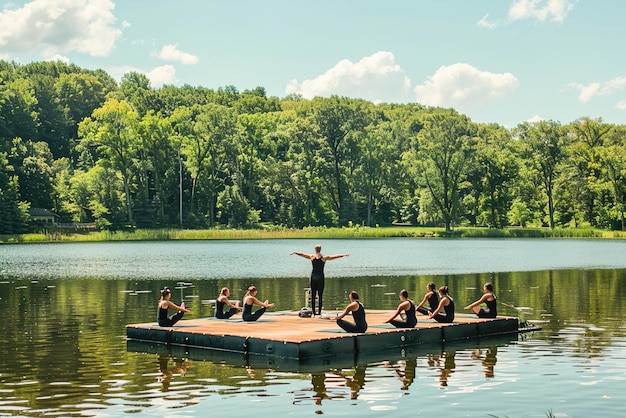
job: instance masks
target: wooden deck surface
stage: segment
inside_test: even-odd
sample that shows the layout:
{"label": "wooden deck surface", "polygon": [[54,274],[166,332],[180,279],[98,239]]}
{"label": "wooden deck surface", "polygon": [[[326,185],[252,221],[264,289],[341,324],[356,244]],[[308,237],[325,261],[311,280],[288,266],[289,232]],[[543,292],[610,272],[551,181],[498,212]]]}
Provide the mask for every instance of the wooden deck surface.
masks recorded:
{"label": "wooden deck surface", "polygon": [[[127,325],[131,327],[147,329],[165,329],[177,332],[208,334],[216,336],[233,336],[296,343],[355,335],[344,331],[336,323],[334,318],[340,313],[334,311],[324,312],[328,319],[320,317],[300,318],[297,312],[288,311],[266,312],[257,322],[246,322],[241,319],[241,315],[235,315],[232,319],[224,320],[213,318],[183,319],[172,327],[161,327],[155,322]],[[366,319],[368,324],[368,329],[365,334],[375,334],[401,332],[408,329],[399,329],[383,322],[395,311],[379,310],[368,310]],[[471,314],[456,314],[453,324],[445,324],[439,323],[422,315],[418,315],[417,329],[447,327],[451,325],[481,323],[499,320],[497,319],[481,319]],[[349,322],[352,318],[348,315],[345,319]],[[505,317],[499,317],[499,319],[512,319]]]}
{"label": "wooden deck surface", "polygon": [[516,338],[520,331],[518,317],[501,317],[493,319],[481,319],[472,314],[457,314],[453,323],[444,325],[419,314],[417,328],[399,328],[383,323],[395,311],[367,310],[368,330],[364,333],[349,333],[342,330],[333,319],[339,312],[329,311],[324,313],[330,318],[300,318],[297,312],[288,311],[276,312],[266,312],[257,322],[244,322],[239,314],[229,321],[212,318],[196,318],[184,319],[172,327],[161,327],[155,322],[126,325],[127,349],[134,352],[153,353],[232,364],[303,372],[326,370],[330,367],[350,367],[356,364],[402,358],[416,351],[443,344],[457,344],[486,338]]}

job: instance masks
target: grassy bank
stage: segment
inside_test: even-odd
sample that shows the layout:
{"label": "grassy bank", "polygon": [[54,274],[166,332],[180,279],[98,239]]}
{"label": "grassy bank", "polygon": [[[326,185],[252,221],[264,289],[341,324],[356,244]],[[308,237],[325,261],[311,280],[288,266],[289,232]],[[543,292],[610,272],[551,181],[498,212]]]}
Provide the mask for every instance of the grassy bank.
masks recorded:
{"label": "grassy bank", "polygon": [[589,228],[583,229],[557,228],[553,230],[545,228],[516,228],[498,229],[459,227],[449,234],[442,228],[412,227],[406,226],[382,227],[363,227],[357,226],[340,228],[310,227],[299,229],[292,229],[272,227],[263,229],[240,230],[228,229],[187,230],[175,229],[147,229],[128,231],[104,231],[84,233],[55,231],[18,235],[0,235],[0,243],[61,242],[95,242],[118,241],[178,240],[263,239],[328,239],[405,237],[412,238],[575,238],[622,239],[626,238],[626,231],[609,231]]}

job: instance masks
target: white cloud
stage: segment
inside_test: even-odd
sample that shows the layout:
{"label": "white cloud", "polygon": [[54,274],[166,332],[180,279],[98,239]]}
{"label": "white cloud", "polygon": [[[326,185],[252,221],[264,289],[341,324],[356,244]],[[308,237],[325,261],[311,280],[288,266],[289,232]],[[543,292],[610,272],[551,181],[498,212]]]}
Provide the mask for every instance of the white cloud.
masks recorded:
{"label": "white cloud", "polygon": [[482,19],[477,22],[477,26],[479,27],[483,27],[489,29],[494,29],[494,28],[499,25],[495,22],[490,22],[488,19],[489,14],[486,14]]}
{"label": "white cloud", "polygon": [[34,52],[52,56],[59,53],[75,51],[95,56],[108,56],[114,47],[121,31],[114,27],[115,17],[113,13],[114,5],[111,0],[34,0],[25,4],[22,8],[12,9],[5,8],[0,14],[0,48],[6,53]]}
{"label": "white cloud", "polygon": [[286,94],[299,94],[306,98],[312,98],[316,96],[325,96],[336,95],[361,98],[375,102],[402,102],[407,101],[411,83],[410,79],[404,75],[402,68],[394,62],[395,58],[391,52],[379,51],[370,56],[362,58],[359,62],[354,63],[349,60],[342,60],[329,70],[315,78],[299,82],[295,79],[290,81],[286,88]]}
{"label": "white cloud", "polygon": [[540,122],[544,120],[541,116],[537,115],[534,115],[534,116],[526,120],[526,122],[531,123],[536,123]]}
{"label": "white cloud", "polygon": [[63,62],[67,64],[71,61],[70,60],[68,57],[62,55],[56,54],[50,56],[43,55],[44,60],[49,61],[59,61]]}
{"label": "white cloud", "polygon": [[573,7],[573,0],[516,0],[511,5],[508,12],[508,18],[506,22],[500,20],[490,21],[487,13],[482,19],[477,22],[477,26],[489,29],[493,29],[503,23],[510,23],[518,20],[529,19],[562,23]]}
{"label": "white cloud", "polygon": [[176,70],[174,66],[168,64],[162,66],[156,67],[149,71],[146,71],[137,67],[131,66],[109,67],[105,69],[109,75],[110,75],[119,83],[125,74],[132,72],[135,72],[145,74],[148,78],[152,87],[159,87],[165,84],[174,84],[179,81],[176,77]]}
{"label": "white cloud", "polygon": [[183,52],[179,50],[177,45],[171,44],[169,45],[165,45],[158,54],[158,57],[161,59],[171,61],[178,61],[184,64],[196,64],[199,60],[197,56],[187,53]]}
{"label": "white cloud", "polygon": [[622,90],[626,87],[626,77],[617,77],[607,82],[596,82],[585,85],[580,83],[570,83],[569,86],[579,90],[579,102],[583,103],[587,103],[596,96],[606,96]]}
{"label": "white cloud", "polygon": [[135,72],[144,73],[146,72],[136,67],[130,66],[116,66],[112,67],[108,67],[103,69],[119,83],[125,74],[131,72]]}
{"label": "white cloud", "polygon": [[621,101],[617,103],[615,107],[618,109],[622,110],[626,110],[626,101]]}
{"label": "white cloud", "polygon": [[516,89],[519,84],[517,79],[512,73],[503,73],[499,74],[479,70],[467,63],[458,63],[448,66],[442,66],[424,83],[415,87],[418,102],[426,105],[446,107],[453,107],[462,112],[467,113],[478,105],[486,103],[503,96]]}
{"label": "white cloud", "polygon": [[146,73],[146,76],[150,79],[152,87],[159,87],[165,84],[173,84],[178,81],[176,77],[176,71],[174,66],[168,64],[168,65],[159,66]]}
{"label": "white cloud", "polygon": [[535,19],[541,21],[548,21],[563,22],[568,13],[570,12],[573,6],[571,0],[517,0],[511,6],[508,15],[510,21],[513,21],[525,19]]}
{"label": "white cloud", "polygon": [[585,85],[578,83],[570,83],[569,85],[580,91],[579,92],[579,102],[584,103],[589,101],[596,95],[597,95],[600,88],[600,83],[594,82],[596,83],[592,83]]}

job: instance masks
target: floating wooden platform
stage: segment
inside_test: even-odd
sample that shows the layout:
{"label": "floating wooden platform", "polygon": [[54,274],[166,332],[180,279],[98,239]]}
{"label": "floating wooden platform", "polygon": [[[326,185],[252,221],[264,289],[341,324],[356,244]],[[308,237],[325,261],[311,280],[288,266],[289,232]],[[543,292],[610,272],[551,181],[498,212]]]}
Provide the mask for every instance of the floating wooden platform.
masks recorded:
{"label": "floating wooden platform", "polygon": [[176,352],[178,356],[193,357],[209,360],[222,359],[230,360],[243,359],[248,364],[251,356],[260,356],[267,365],[276,364],[277,360],[298,365],[309,363],[315,364],[331,357],[338,359],[344,358],[353,364],[355,355],[365,358],[373,354],[375,358],[384,353],[398,352],[421,345],[429,345],[499,336],[516,335],[520,331],[518,317],[500,317],[493,319],[481,319],[469,314],[458,314],[454,323],[442,324],[418,315],[418,324],[416,328],[400,329],[383,323],[393,312],[367,310],[368,331],[364,333],[347,333],[336,325],[334,318],[339,312],[327,312],[330,320],[319,318],[299,318],[296,312],[267,312],[257,322],[244,322],[240,318],[225,320],[207,318],[182,320],[173,327],[159,327],[156,322],[127,325],[126,330],[128,351],[163,352]]}

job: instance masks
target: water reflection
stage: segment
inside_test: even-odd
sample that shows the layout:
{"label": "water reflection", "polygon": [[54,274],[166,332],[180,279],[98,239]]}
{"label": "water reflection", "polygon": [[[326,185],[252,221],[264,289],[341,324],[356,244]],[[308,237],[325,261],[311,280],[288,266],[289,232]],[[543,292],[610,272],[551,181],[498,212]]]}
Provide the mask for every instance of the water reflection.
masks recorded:
{"label": "water reflection", "polygon": [[[358,399],[359,392],[364,387],[366,379],[366,365],[357,366],[353,369],[346,369],[324,372],[316,372],[311,374],[312,393],[312,398],[315,405],[322,405],[323,400],[328,400],[349,399],[354,400]],[[300,399],[296,404],[303,400]]]}
{"label": "water reflection", "polygon": [[[465,375],[476,365],[480,366],[485,379],[495,379],[498,347],[511,345],[511,340],[502,338],[487,344],[476,342],[457,343],[450,348],[444,346],[418,347],[405,347],[399,353],[400,357],[394,359],[349,365],[344,358],[336,359],[331,357],[313,364],[300,365],[296,362],[290,364],[291,368],[269,369],[253,358],[249,363],[243,354],[212,352],[207,349],[188,351],[189,358],[179,357],[180,352],[176,349],[174,355],[162,353],[156,354],[160,372],[156,379],[160,384],[159,391],[168,397],[169,408],[176,408],[177,400],[179,407],[202,402],[200,398],[217,394],[224,396],[238,396],[243,395],[259,397],[274,396],[271,387],[293,379],[309,379],[311,386],[290,392],[293,397],[290,402],[297,406],[315,405],[320,408],[336,405],[337,401],[377,403],[379,409],[386,409],[404,393],[408,394],[419,379],[423,382],[413,392],[419,394],[425,390],[424,382],[435,378],[436,386],[444,390],[452,386],[466,390],[475,384],[470,377],[455,377],[459,370],[465,370]],[[147,364],[154,364],[154,354],[143,353],[140,358]],[[136,351],[149,346],[132,344],[129,348]],[[166,347],[152,346],[151,351],[168,351]],[[174,388],[169,385],[176,381],[180,383]],[[383,353],[371,357],[385,358]],[[274,364],[284,366],[284,362],[278,361]],[[324,413],[324,409],[317,409],[316,413]]]}
{"label": "water reflection", "polygon": [[[358,400],[370,382],[379,387],[382,380],[395,379],[399,384],[386,384],[387,390],[398,394],[409,391],[417,378],[434,378],[440,388],[447,389],[457,369],[457,353],[462,353],[462,367],[466,368],[475,364],[481,364],[485,378],[494,379],[497,360],[497,349],[501,344],[506,346],[516,341],[516,337],[502,336],[487,339],[488,343],[477,341],[456,342],[448,347],[444,345],[420,345],[399,347],[397,351],[370,352],[353,355],[339,355],[301,360],[264,356],[250,356],[240,353],[208,349],[128,341],[127,348],[129,352],[139,353],[147,364],[151,364],[155,352],[158,357],[159,371],[157,381],[162,384],[161,392],[171,391],[170,384],[175,380],[180,381],[181,387],[185,388],[194,381],[203,380],[224,388],[236,378],[237,383],[227,389],[221,389],[220,393],[251,393],[250,388],[255,388],[259,395],[267,391],[268,385],[275,384],[279,379],[310,376],[310,388],[303,392],[295,392],[293,401],[295,405],[314,404],[319,406],[338,400]],[[195,361],[195,370],[204,370],[192,376],[187,376]],[[454,384],[460,386],[467,384],[459,381]],[[381,369],[389,372],[380,375]],[[237,375],[237,369],[244,374]]]}
{"label": "water reflection", "polygon": [[[158,382],[162,383],[162,391],[165,392],[169,391],[170,384],[173,379],[178,376],[184,376],[191,365],[187,359],[183,358],[173,358],[167,354],[158,354],[159,369],[162,375],[157,377]],[[168,365],[172,359],[172,366]]]}
{"label": "water reflection", "polygon": [[[238,298],[252,281],[264,297],[281,302],[275,309],[298,309],[304,305],[308,271],[300,277],[276,278],[241,277],[202,278],[182,272],[174,279],[154,279],[135,272],[131,279],[110,279],[102,277],[14,276],[5,273],[0,282],[0,298],[3,308],[3,337],[0,341],[0,413],[24,416],[58,415],[117,416],[124,414],[201,416],[212,407],[217,414],[239,413],[243,410],[257,411],[260,404],[271,413],[282,413],[287,406],[296,406],[295,413],[320,411],[324,413],[372,415],[386,408],[397,408],[400,415],[411,415],[416,397],[444,396],[470,416],[517,416],[530,405],[537,406],[536,415],[544,417],[547,410],[571,416],[618,416],[616,405],[626,387],[626,330],[623,313],[626,308],[626,270],[589,270],[461,274],[340,277],[330,273],[325,287],[326,310],[345,305],[346,290],[357,290],[368,309],[394,309],[397,305],[397,292],[404,287],[412,294],[421,294],[427,283],[449,284],[459,305],[476,299],[484,281],[493,281],[504,314],[542,322],[543,332],[514,340],[470,341],[461,346],[407,347],[378,355],[374,353],[301,362],[259,356],[247,358],[233,353],[216,353],[190,348],[129,349],[124,337],[126,324],[152,322],[159,289],[170,285],[191,310],[191,318],[214,316],[213,307],[208,301],[215,298],[222,287],[229,287]],[[439,413],[436,405],[427,404],[420,408],[421,413]],[[471,402],[460,394],[472,392]],[[500,409],[484,410],[485,403]],[[544,389],[547,378],[553,383]]]}
{"label": "water reflection", "polygon": [[438,378],[439,380],[439,385],[442,387],[447,387],[450,376],[454,373],[455,365],[455,351],[450,351],[442,353],[441,355],[428,354],[427,361],[428,366],[432,369],[438,370],[439,374]]}
{"label": "water reflection", "polygon": [[484,367],[485,373],[485,378],[494,378],[495,375],[494,371],[497,360],[497,346],[491,346],[486,348],[484,352],[480,349],[474,350],[472,353],[472,359],[480,361]]}
{"label": "water reflection", "polygon": [[400,390],[408,390],[411,385],[414,381],[416,376],[417,361],[417,357],[411,357],[404,360],[399,360],[395,362],[385,362],[385,367],[391,370],[395,373],[402,384]]}

